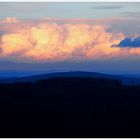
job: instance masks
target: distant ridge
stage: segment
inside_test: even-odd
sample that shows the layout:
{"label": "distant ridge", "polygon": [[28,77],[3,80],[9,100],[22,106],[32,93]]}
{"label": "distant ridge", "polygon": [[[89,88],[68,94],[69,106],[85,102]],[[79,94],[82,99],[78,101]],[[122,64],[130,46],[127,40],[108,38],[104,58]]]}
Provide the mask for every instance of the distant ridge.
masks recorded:
{"label": "distant ridge", "polygon": [[140,78],[130,77],[119,75],[108,74],[95,72],[79,71],[70,71],[68,72],[58,72],[43,74],[36,75],[34,76],[30,76],[18,78],[9,78],[3,79],[5,78],[0,79],[0,83],[5,83],[22,82],[34,82],[38,80],[46,79],[50,78],[65,77],[82,77],[80,78],[84,77],[99,78],[116,79],[121,80],[123,84],[128,85],[135,85],[140,84]]}

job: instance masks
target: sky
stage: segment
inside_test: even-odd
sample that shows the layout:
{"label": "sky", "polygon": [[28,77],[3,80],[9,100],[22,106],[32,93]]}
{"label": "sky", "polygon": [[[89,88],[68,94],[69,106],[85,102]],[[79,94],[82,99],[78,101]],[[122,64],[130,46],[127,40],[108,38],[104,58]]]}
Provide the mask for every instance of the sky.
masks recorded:
{"label": "sky", "polygon": [[74,71],[92,71],[115,74],[140,74],[140,67],[139,63],[140,57],[140,2],[82,2],[11,2],[0,2],[0,76],[5,76],[9,75],[16,76],[40,73],[63,71],[69,71],[70,69]]}

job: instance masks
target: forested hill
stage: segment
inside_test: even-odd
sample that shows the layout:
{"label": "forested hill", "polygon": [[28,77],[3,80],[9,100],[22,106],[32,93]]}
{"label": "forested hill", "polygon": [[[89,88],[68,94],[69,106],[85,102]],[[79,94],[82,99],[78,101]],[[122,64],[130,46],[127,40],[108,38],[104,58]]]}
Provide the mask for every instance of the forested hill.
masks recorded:
{"label": "forested hill", "polygon": [[104,138],[113,137],[140,137],[140,86],[126,86],[121,84],[121,81],[117,80],[111,80],[103,78],[64,78],[53,78],[41,80],[35,82],[13,83],[4,83],[0,84],[0,112],[1,110],[0,121],[1,129],[0,133],[0,137],[33,137],[49,137],[53,138],[55,137],[59,138],[88,137],[99,137],[97,138],[106,137]]}
{"label": "forested hill", "polygon": [[43,74],[32,76],[25,77],[15,78],[9,78],[3,79],[5,78],[0,79],[0,83],[6,83],[21,82],[34,82],[38,80],[51,78],[62,77],[84,77],[97,78],[101,78],[114,79],[121,80],[123,84],[128,85],[136,85],[140,84],[140,77],[136,78],[137,77],[133,77],[118,75],[114,75],[101,73],[93,72],[92,72],[76,71],[71,71],[73,72],[61,72],[51,73]]}

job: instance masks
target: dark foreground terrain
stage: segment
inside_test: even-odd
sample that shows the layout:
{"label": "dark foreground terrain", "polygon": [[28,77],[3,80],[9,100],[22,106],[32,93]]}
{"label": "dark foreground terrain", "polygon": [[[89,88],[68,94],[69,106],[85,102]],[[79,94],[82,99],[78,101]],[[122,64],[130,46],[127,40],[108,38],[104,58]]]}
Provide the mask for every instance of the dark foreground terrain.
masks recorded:
{"label": "dark foreground terrain", "polygon": [[60,137],[58,138],[67,137],[108,137],[140,137],[140,86],[126,86],[122,85],[120,81],[116,80],[109,80],[101,78],[97,79],[93,78],[76,78],[53,78],[45,80],[36,81],[35,83],[28,82],[24,83],[20,83],[0,84],[0,137]]}

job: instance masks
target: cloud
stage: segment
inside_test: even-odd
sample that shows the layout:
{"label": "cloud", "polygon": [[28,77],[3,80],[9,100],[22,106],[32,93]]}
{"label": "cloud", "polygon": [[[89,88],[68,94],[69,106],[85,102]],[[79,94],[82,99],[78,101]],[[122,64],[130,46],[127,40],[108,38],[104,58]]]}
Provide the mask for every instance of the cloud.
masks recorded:
{"label": "cloud", "polygon": [[20,22],[17,18],[13,17],[8,17],[2,20],[0,20],[0,23],[15,23]]}
{"label": "cloud", "polygon": [[131,19],[135,19],[134,18],[138,19],[140,16],[140,11],[132,11],[130,12],[121,12],[120,14],[125,17],[131,17]]}
{"label": "cloud", "polygon": [[118,47],[140,47],[140,37],[138,36],[136,37],[127,37],[121,41],[118,45]]}
{"label": "cloud", "polygon": [[[3,28],[6,25],[5,32],[3,32],[0,38],[0,59],[7,59],[15,61],[26,62],[47,62],[66,61],[71,60],[75,61],[92,60],[99,60],[117,58],[122,58],[131,56],[140,55],[140,48],[137,46],[140,42],[140,38],[137,36],[129,38],[122,33],[113,32],[109,31],[109,27],[104,25],[91,23],[86,23],[78,22],[74,23],[60,22],[62,23],[52,21],[49,18],[49,22],[45,20],[37,22],[28,22],[24,23],[24,21],[16,23],[15,25],[7,24],[3,24]],[[113,47],[116,43],[118,46]],[[129,44],[130,48],[127,44]]]}
{"label": "cloud", "polygon": [[126,37],[120,41],[121,42],[116,45],[113,45],[112,48],[120,48],[120,55],[122,58],[126,56],[128,57],[132,56],[130,57],[134,56],[135,57],[140,56],[140,37],[138,35],[134,35],[131,37]]}
{"label": "cloud", "polygon": [[113,6],[95,6],[91,8],[93,9],[106,10],[107,10],[120,9],[124,7],[122,6],[115,6],[111,5]]}
{"label": "cloud", "polygon": [[111,53],[117,53],[119,50],[119,48],[114,48],[113,50],[110,46],[115,43],[115,44],[120,42],[124,37],[124,35],[120,33],[116,33],[114,34],[106,31],[107,27],[100,25],[95,25],[82,23],[72,24],[63,23],[63,24],[43,22],[28,27],[30,28],[19,28],[13,32],[11,33],[6,33],[1,36],[1,46],[0,44],[1,52],[0,57],[4,58],[8,58],[18,60],[25,61],[23,60],[48,61],[57,61],[70,60],[91,59],[102,58],[107,55],[108,56],[113,54]]}

